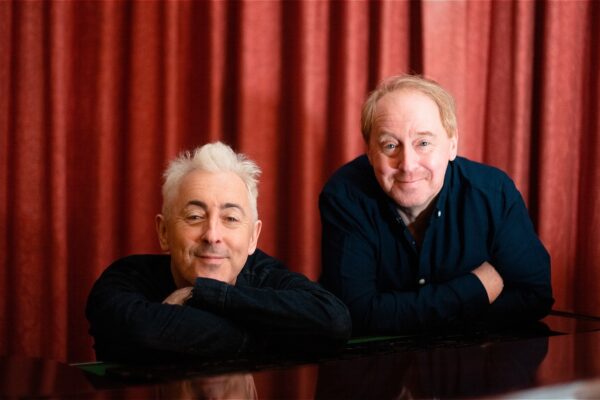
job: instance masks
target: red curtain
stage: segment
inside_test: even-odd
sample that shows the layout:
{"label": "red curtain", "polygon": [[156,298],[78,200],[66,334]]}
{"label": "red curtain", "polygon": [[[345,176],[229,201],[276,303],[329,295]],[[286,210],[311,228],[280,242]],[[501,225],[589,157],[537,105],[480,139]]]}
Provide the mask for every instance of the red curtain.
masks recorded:
{"label": "red curtain", "polygon": [[404,72],[422,73],[441,82],[455,95],[458,105],[461,155],[501,167],[513,177],[525,197],[541,237],[552,255],[556,308],[600,315],[600,245],[600,161],[600,94],[599,69],[600,3],[589,1],[305,1],[168,1],[24,1],[0,3],[0,292],[0,354],[20,354],[72,361],[94,358],[83,312],[88,291],[100,272],[114,259],[128,254],[159,251],[152,218],[160,209],[161,173],[167,161],[181,151],[219,138],[256,160],[264,170],[260,187],[259,210],[264,226],[259,246],[315,280],[319,276],[320,226],[316,199],[325,180],[336,168],[365,150],[359,133],[360,107],[367,92],[383,77]]}

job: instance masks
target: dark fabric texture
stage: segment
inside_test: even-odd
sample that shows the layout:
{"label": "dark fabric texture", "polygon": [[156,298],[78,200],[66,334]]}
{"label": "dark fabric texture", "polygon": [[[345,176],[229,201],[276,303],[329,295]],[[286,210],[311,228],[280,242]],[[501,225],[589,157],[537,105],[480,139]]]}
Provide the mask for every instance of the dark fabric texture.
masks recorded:
{"label": "dark fabric texture", "polygon": [[308,351],[334,351],[344,344],[351,332],[349,312],[340,300],[304,276],[287,270],[282,263],[257,249],[249,258],[234,285],[207,278],[197,278],[191,297],[184,306],[163,304],[163,300],[176,289],[170,270],[170,255],[134,255],[120,259],[107,268],[96,282],[89,296],[86,311],[90,326],[90,334],[94,337],[97,359],[107,361],[133,361],[150,360],[159,361],[192,357],[208,358],[245,356],[267,352],[291,354]]}
{"label": "dark fabric texture", "polygon": [[[339,169],[326,184],[320,196],[320,208],[323,230],[322,241],[322,284],[342,299],[348,306],[353,319],[354,333],[401,333],[446,328],[459,328],[480,322],[492,326],[541,318],[549,312],[553,302],[550,278],[550,257],[535,232],[522,198],[511,179],[500,170],[459,157],[448,166],[443,187],[436,200],[422,243],[419,248],[400,217],[394,202],[381,190],[367,157],[363,155]],[[490,306],[484,286],[471,271],[485,261],[490,262],[504,279],[504,290]]]}

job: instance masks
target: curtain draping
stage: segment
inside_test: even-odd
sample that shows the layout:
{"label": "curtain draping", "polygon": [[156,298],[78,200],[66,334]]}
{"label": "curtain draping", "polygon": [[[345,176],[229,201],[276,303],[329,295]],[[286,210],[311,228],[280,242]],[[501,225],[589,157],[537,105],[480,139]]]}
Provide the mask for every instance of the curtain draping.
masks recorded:
{"label": "curtain draping", "polygon": [[455,95],[458,106],[460,154],[501,167],[512,176],[525,197],[538,230],[552,257],[556,308],[600,315],[600,245],[600,160],[599,2],[583,1],[235,1],[40,1],[0,2],[0,292],[0,354],[20,354],[73,361],[93,358],[83,311],[88,291],[97,276],[113,259],[132,253],[159,252],[153,220],[160,207],[161,173],[167,161],[180,151],[214,140],[223,140],[257,161],[263,169],[258,209],[264,224],[260,247],[287,262],[290,268],[317,279],[320,269],[320,226],[316,199],[323,183],[336,168],[365,150],[359,132],[360,106],[367,92],[383,77],[404,72],[422,73],[439,81]]}

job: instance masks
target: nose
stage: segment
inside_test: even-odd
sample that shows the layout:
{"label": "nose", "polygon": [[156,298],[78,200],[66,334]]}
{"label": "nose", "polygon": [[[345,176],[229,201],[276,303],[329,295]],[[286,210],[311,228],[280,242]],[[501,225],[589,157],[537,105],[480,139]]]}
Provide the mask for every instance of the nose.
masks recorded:
{"label": "nose", "polygon": [[202,240],[209,244],[218,243],[222,240],[222,229],[220,219],[216,217],[212,217],[207,220],[206,224],[205,229],[202,236]]}
{"label": "nose", "polygon": [[399,171],[408,172],[413,171],[418,163],[418,156],[415,151],[411,146],[404,146],[398,153],[397,157],[395,159],[396,167]]}

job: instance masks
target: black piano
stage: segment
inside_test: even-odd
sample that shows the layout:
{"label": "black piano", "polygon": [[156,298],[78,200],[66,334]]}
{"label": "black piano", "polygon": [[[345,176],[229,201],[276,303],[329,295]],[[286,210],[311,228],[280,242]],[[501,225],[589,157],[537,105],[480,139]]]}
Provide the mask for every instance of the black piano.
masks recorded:
{"label": "black piano", "polygon": [[253,399],[410,399],[433,398],[441,399],[522,398],[600,398],[600,318],[555,311],[537,324],[492,332],[474,330],[470,333],[421,336],[360,337],[352,339],[341,353],[335,355],[283,358],[275,356],[251,359],[199,361],[157,365],[145,364],[122,365],[98,362],[64,364],[49,360],[5,356],[0,358],[0,398],[113,399]]}

